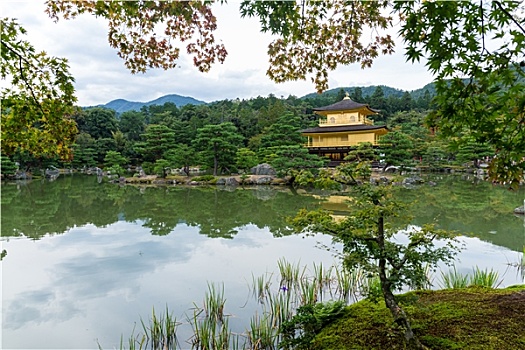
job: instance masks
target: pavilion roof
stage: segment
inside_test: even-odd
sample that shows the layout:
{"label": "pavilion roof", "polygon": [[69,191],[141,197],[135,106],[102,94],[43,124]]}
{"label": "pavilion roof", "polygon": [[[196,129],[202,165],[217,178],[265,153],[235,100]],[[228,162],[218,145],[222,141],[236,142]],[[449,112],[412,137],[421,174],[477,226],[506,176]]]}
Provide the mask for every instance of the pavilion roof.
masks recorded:
{"label": "pavilion roof", "polygon": [[344,99],[340,101],[330,105],[313,109],[313,111],[318,112],[336,111],[349,110],[355,110],[365,108],[372,112],[374,114],[379,114],[380,110],[373,109],[368,106],[368,104],[364,104],[353,101],[349,97],[345,97]]}

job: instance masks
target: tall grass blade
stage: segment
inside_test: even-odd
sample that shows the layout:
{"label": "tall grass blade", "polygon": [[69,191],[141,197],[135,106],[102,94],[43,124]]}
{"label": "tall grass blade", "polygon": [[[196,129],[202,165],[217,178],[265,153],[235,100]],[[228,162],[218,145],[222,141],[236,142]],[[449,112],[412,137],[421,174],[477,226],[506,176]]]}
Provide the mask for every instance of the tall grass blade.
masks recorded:
{"label": "tall grass blade", "polygon": [[473,270],[473,272],[469,279],[469,285],[474,286],[490,288],[496,288],[500,285],[502,281],[498,281],[499,279],[499,273],[491,269],[490,271],[486,269],[484,270],[478,269],[480,268],[476,266]]}
{"label": "tall grass blade", "polygon": [[469,283],[469,279],[468,275],[463,275],[457,271],[455,266],[453,266],[453,269],[445,273],[441,272],[442,281],[440,284],[441,288],[448,289],[455,289],[466,288]]}

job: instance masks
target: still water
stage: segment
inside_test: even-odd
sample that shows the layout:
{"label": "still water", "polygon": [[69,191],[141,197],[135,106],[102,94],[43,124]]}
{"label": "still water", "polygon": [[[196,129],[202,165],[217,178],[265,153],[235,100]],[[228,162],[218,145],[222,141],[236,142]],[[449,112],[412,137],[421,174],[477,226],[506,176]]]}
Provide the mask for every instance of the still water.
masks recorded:
{"label": "still water", "polygon": [[[105,349],[117,348],[122,334],[126,338],[135,326],[139,330],[141,317],[147,321],[153,307],[158,310],[170,309],[180,322],[186,323],[194,303],[201,305],[208,283],[224,284],[227,311],[232,315],[230,327],[241,333],[254,312],[250,287],[253,277],[277,272],[277,261],[282,258],[310,269],[313,263],[336,264],[338,259],[321,247],[330,244],[330,238],[320,235],[305,237],[291,234],[285,219],[303,208],[315,209],[321,206],[339,215],[345,215],[345,204],[337,197],[296,193],[284,188],[226,189],[217,188],[137,187],[97,183],[94,177],[60,177],[55,182],[4,183],[1,189],[1,244],[8,254],[2,261],[2,348],[7,349],[96,349],[99,343]],[[524,282],[522,274],[512,264],[521,261],[525,236],[524,218],[512,215],[512,210],[523,202],[525,191],[511,192],[484,182],[442,177],[432,179],[437,185],[398,190],[399,196],[408,202],[418,202],[413,206],[414,226],[437,220],[440,227],[464,232],[465,249],[458,257],[456,268],[466,274],[475,266],[499,270],[502,287]],[[178,338],[183,348],[191,333],[182,327]]]}

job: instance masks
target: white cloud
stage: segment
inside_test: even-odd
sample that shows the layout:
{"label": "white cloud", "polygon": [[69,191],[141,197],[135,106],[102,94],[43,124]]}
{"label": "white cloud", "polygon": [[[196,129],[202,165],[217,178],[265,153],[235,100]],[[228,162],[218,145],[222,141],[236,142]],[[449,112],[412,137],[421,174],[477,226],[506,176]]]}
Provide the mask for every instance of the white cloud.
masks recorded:
{"label": "white cloud", "polygon": [[[15,17],[28,32],[27,38],[39,50],[46,50],[50,55],[68,58],[72,73],[76,81],[75,85],[79,104],[84,106],[102,104],[118,98],[146,102],[167,94],[176,94],[193,97],[208,102],[222,99],[249,98],[272,94],[279,96],[295,95],[299,97],[316,90],[310,81],[289,82],[281,84],[273,83],[265,74],[268,66],[267,48],[272,36],[259,32],[258,19],[239,18],[238,3],[230,3],[225,6],[216,6],[215,13],[218,19],[218,28],[215,36],[225,44],[229,54],[224,64],[217,64],[207,73],[201,73],[191,64],[191,58],[184,55],[185,50],[181,50],[180,67],[169,71],[151,70],[145,74],[131,75],[113,49],[109,47],[105,20],[85,14],[73,20],[60,20],[55,24],[44,12],[44,2],[17,2],[2,2],[2,17]],[[407,90],[419,89],[433,79],[423,66],[406,63],[402,51],[393,55],[376,59],[372,68],[363,70],[357,65],[339,68],[330,74],[329,84],[331,88],[346,86],[384,85]]]}

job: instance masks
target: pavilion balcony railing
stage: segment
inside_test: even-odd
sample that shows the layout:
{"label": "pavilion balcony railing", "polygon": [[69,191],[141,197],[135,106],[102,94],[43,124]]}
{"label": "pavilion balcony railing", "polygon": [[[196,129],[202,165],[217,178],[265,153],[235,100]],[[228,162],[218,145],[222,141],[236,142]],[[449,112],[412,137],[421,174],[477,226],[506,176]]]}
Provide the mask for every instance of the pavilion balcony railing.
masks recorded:
{"label": "pavilion balcony railing", "polygon": [[303,145],[306,147],[347,147],[356,146],[362,143],[368,142],[377,147],[378,143],[377,141],[320,141],[322,142],[309,140],[308,142]]}
{"label": "pavilion balcony railing", "polygon": [[373,125],[373,121],[366,119],[364,121],[348,122],[343,122],[339,123],[335,122],[330,122],[327,120],[319,120],[319,126],[325,127],[328,126],[332,126],[351,125]]}

